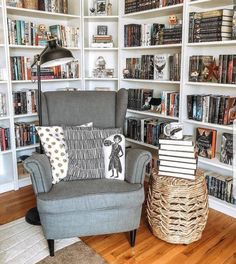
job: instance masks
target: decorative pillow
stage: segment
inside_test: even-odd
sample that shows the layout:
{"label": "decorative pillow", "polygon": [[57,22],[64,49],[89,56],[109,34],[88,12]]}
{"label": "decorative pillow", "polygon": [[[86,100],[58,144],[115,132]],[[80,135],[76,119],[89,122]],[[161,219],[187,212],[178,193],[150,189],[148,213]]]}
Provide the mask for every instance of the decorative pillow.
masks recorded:
{"label": "decorative pillow", "polygon": [[125,137],[121,134],[115,134],[105,139],[103,146],[104,155],[105,163],[105,177],[109,179],[113,179],[124,180],[125,176]]}
{"label": "decorative pillow", "polygon": [[[53,179],[52,183],[55,184],[67,176],[68,164],[68,156],[67,147],[65,141],[63,128],[59,126],[50,126],[46,127],[42,126],[37,126],[36,129],[40,138],[41,143],[44,149],[45,154],[47,155],[50,161],[52,169],[52,175]],[[81,126],[82,127],[89,127],[93,126],[93,123],[88,123]]]}
{"label": "decorative pillow", "polygon": [[87,129],[75,127],[63,127],[64,131],[65,139],[68,149],[69,161],[67,177],[64,178],[64,181],[76,180],[81,179],[90,179],[105,178],[105,169],[103,147],[103,143],[105,139],[111,135],[121,133],[121,129],[113,128],[109,129],[87,128]]}

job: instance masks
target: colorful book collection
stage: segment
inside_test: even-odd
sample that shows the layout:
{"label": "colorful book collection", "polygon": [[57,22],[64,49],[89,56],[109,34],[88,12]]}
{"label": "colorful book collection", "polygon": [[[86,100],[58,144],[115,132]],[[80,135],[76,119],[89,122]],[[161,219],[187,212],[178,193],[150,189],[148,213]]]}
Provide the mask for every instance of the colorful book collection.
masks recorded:
{"label": "colorful book collection", "polygon": [[235,54],[232,54],[228,55],[219,55],[219,59],[217,59],[212,56],[205,56],[201,55],[193,56],[190,57],[189,68],[189,81],[194,82],[209,82],[227,84],[235,84],[236,82],[236,56]]}
{"label": "colorful book collection", "polygon": [[[34,10],[36,6],[37,7],[37,11],[38,10],[55,13],[61,13],[68,14],[68,0],[38,0],[36,4],[34,6]],[[20,8],[27,8],[31,9],[32,3],[29,5],[25,4],[25,1],[21,0],[7,0],[7,6],[10,6]]]}
{"label": "colorful book collection", "polygon": [[183,0],[142,0],[144,1],[136,0],[125,0],[125,14],[136,12],[138,12],[152,9],[164,7],[174,5],[183,3]]}
{"label": "colorful book collection", "polygon": [[5,151],[10,149],[10,129],[8,128],[0,127],[0,149],[1,151]]}
{"label": "colorful book collection", "polygon": [[124,78],[137,79],[144,79],[166,81],[179,81],[181,73],[181,54],[177,53],[172,55],[170,54],[147,55],[142,55],[141,58],[126,58],[126,68],[124,71]]}
{"label": "colorful book collection", "polygon": [[195,147],[191,136],[185,136],[180,140],[175,140],[164,138],[159,138],[159,144],[158,175],[161,176],[174,177],[187,179],[191,180],[195,180],[195,174],[197,167],[197,160],[195,156]]}
{"label": "colorful book collection", "polygon": [[158,146],[158,141],[160,136],[163,135],[163,129],[167,122],[163,122],[163,120],[159,119],[161,120],[150,118],[129,117],[126,119],[125,126],[125,133],[126,137],[134,140],[141,141],[141,142],[155,146]]}
{"label": "colorful book collection", "polygon": [[235,36],[231,34],[236,30],[233,27],[233,21],[234,11],[227,9],[222,9],[218,10],[213,10],[205,12],[191,12],[189,15],[189,43],[198,42],[224,41],[234,39]]}
{"label": "colorful book collection", "polygon": [[[80,74],[80,70],[79,63],[76,59],[75,61],[59,66],[48,68],[42,68],[41,71],[41,80],[56,79],[78,78],[79,78]],[[11,67],[11,79],[14,80],[36,80],[37,78],[37,70],[38,69],[34,68],[31,70],[30,58],[28,58],[21,56],[12,56],[14,57],[10,57]]]}
{"label": "colorful book collection", "polygon": [[12,80],[31,80],[31,67],[30,58],[29,58],[22,56],[11,56],[10,59],[11,77]]}
{"label": "colorful book collection", "polygon": [[233,161],[233,135],[229,133],[223,133],[221,136],[221,141],[220,143],[221,147],[219,152],[219,156],[216,156],[217,136],[217,131],[213,129],[203,128],[198,127],[197,129],[196,127],[196,153],[201,157],[209,159],[212,159],[216,157],[221,162],[225,164],[232,165]]}
{"label": "colorful book collection", "polygon": [[162,91],[161,96],[161,114],[165,116],[175,117],[179,117],[179,94],[180,96],[179,92],[173,91]]}
{"label": "colorful book collection", "polygon": [[217,198],[232,204],[236,204],[236,199],[234,199],[233,194],[233,177],[231,176],[224,176],[217,173],[215,173],[211,171],[206,171],[205,173],[205,177],[208,191],[209,195],[213,196]]}
{"label": "colorful book collection", "polygon": [[236,97],[233,97],[221,95],[187,95],[187,109],[188,119],[202,122],[218,124],[223,125],[232,125],[236,117]]}
{"label": "colorful book collection", "polygon": [[165,24],[161,24],[156,23],[152,24],[129,24],[124,26],[124,45],[125,47],[148,46],[156,45],[171,44],[177,44],[182,42],[182,25],[177,25],[172,28],[168,28]]}
{"label": "colorful book collection", "polygon": [[13,92],[13,103],[14,113],[15,115],[32,114],[37,112],[36,101],[36,90],[27,90],[25,91]]}
{"label": "colorful book collection", "polygon": [[5,93],[0,92],[0,117],[3,117],[7,115],[7,98]]}
{"label": "colorful book collection", "polygon": [[38,122],[33,123],[19,122],[17,123],[15,123],[15,137],[16,147],[21,147],[29,145],[33,145],[39,142],[38,136],[36,132],[35,126],[38,125]]}
{"label": "colorful book collection", "polygon": [[9,31],[8,37],[10,45],[26,45],[39,46],[43,46],[47,45],[47,41],[50,37],[57,38],[58,44],[64,47],[79,47],[79,27],[66,26],[62,25],[52,25],[48,26],[40,24],[40,25],[33,22],[26,21],[22,20],[16,20],[9,18],[7,19],[8,27],[8,33]]}

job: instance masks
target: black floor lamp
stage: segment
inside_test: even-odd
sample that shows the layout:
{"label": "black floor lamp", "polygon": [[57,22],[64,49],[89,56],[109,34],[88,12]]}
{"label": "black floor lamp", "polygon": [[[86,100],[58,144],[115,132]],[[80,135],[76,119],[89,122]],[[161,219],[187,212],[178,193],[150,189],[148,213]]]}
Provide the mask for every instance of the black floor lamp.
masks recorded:
{"label": "black floor lamp", "polygon": [[[31,67],[37,66],[37,70],[38,92],[38,106],[39,126],[43,125],[42,124],[42,114],[41,93],[41,68],[57,66],[64,64],[65,64],[74,60],[74,58],[71,52],[67,49],[61,47],[57,45],[57,40],[55,39],[50,39],[49,41],[48,39],[48,44],[43,51],[39,54],[35,56],[35,59]],[[30,224],[36,225],[40,225],[40,220],[38,212],[37,207],[30,209],[27,213],[25,217],[26,221]],[[40,143],[40,153],[43,153],[42,146]]]}

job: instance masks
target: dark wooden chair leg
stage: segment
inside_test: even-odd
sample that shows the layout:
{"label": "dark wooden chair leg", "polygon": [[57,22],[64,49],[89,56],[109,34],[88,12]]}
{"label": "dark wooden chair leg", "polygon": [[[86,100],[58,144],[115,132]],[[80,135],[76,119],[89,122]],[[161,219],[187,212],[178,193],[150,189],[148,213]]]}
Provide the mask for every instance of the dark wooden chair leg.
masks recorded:
{"label": "dark wooden chair leg", "polygon": [[137,232],[136,228],[135,230],[130,231],[130,243],[131,247],[134,247],[135,246],[136,234],[136,230]]}
{"label": "dark wooden chair leg", "polygon": [[48,242],[49,252],[51,257],[55,256],[54,255],[54,240],[52,239],[48,239],[47,242]]}

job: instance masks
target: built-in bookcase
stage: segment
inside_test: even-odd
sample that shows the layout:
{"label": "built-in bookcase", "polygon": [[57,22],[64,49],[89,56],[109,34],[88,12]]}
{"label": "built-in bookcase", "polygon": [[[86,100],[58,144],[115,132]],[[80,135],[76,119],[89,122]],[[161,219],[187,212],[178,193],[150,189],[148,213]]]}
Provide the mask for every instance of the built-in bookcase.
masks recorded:
{"label": "built-in bookcase", "polygon": [[[183,28],[182,35],[182,44],[176,44],[139,47],[124,47],[124,32],[122,32],[120,42],[121,52],[120,61],[122,70],[126,68],[126,58],[134,58],[142,55],[159,54],[168,54],[182,52],[182,69],[181,78],[179,82],[151,80],[127,79],[123,77],[121,71],[121,87],[130,88],[149,88],[154,89],[154,96],[159,98],[162,91],[176,90],[180,92],[180,101],[179,118],[170,117],[159,114],[154,114],[149,111],[144,111],[128,110],[128,116],[141,117],[146,118],[151,117],[166,121],[179,121],[184,123],[185,130],[185,134],[192,134],[195,138],[195,132],[197,127],[213,128],[217,130],[217,154],[215,159],[199,158],[199,167],[229,176],[233,176],[233,167],[220,162],[219,156],[221,141],[221,136],[223,132],[233,133],[232,125],[221,125],[194,121],[187,118],[187,95],[196,94],[216,94],[236,96],[236,84],[230,84],[206,83],[189,82],[189,58],[193,55],[212,55],[217,56],[221,54],[235,54],[235,40],[214,42],[194,43],[188,43],[189,17],[189,12],[201,12],[226,8],[233,9],[234,0],[219,1],[213,0],[197,0],[195,1],[185,0],[183,4],[179,4],[174,6],[163,7],[145,11],[125,14],[124,9],[124,4],[121,8],[121,29],[124,30],[124,25],[131,24],[167,23],[169,15],[177,15],[182,21]],[[236,206],[225,202],[219,199],[209,196],[210,207],[230,215],[236,217]],[[126,140],[139,147],[145,148],[151,151],[156,157],[158,147],[150,145],[130,139]]]}

